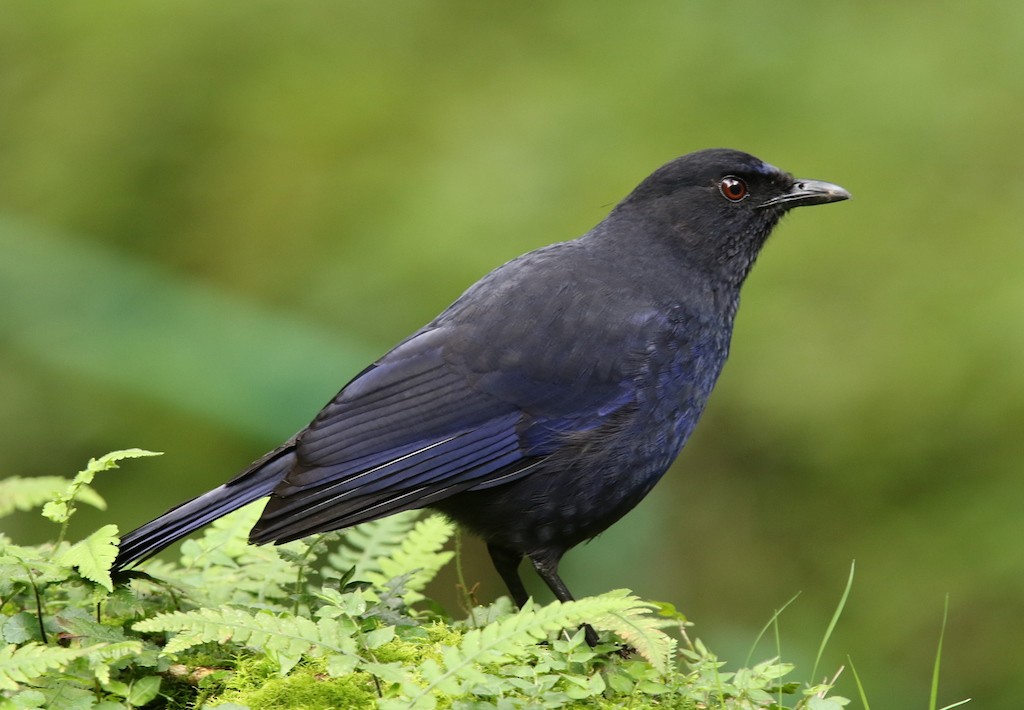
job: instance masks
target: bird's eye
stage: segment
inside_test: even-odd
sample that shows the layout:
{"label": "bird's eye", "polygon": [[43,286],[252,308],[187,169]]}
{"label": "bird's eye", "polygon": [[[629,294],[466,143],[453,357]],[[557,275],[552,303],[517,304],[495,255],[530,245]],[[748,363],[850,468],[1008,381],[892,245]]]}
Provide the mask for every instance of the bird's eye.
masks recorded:
{"label": "bird's eye", "polygon": [[740,178],[733,176],[726,176],[719,183],[719,189],[722,195],[730,201],[737,202],[748,196],[748,188],[745,182]]}

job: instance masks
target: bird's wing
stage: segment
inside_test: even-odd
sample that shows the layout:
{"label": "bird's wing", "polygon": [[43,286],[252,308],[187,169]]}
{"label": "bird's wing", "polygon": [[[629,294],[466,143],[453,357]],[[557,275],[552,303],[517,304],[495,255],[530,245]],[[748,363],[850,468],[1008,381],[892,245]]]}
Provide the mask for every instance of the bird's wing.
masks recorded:
{"label": "bird's wing", "polygon": [[[342,528],[406,509],[422,507],[460,491],[508,482],[534,468],[567,434],[590,429],[630,401],[631,391],[612,371],[596,373],[593,368],[579,368],[560,358],[551,358],[547,367],[541,357],[526,357],[523,364],[478,357],[481,351],[499,353],[510,348],[475,346],[457,326],[440,326],[423,330],[401,344],[347,385],[297,438],[297,464],[275,489],[262,518],[249,537],[255,542],[286,541],[317,532]],[[538,340],[535,347],[551,350],[551,343]]]}

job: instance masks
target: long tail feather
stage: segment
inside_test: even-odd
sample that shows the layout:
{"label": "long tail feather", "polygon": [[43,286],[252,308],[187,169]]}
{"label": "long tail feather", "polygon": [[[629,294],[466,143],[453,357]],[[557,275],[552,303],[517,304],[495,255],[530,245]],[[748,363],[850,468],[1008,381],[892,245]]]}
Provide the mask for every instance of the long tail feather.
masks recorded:
{"label": "long tail feather", "polygon": [[118,554],[113,566],[113,571],[117,571],[129,565],[149,557],[201,527],[251,502],[268,495],[283,478],[295,463],[294,442],[289,442],[283,446],[269,453],[229,482],[180,505],[122,537]]}

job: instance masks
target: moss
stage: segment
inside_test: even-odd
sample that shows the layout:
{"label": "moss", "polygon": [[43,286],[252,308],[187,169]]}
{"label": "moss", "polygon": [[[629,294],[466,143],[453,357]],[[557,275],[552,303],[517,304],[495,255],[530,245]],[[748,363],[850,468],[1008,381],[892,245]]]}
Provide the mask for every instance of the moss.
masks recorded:
{"label": "moss", "polygon": [[451,626],[439,621],[436,621],[426,627],[429,640],[435,645],[446,646],[457,646],[461,641],[463,634]]}
{"label": "moss", "polygon": [[277,675],[275,666],[264,659],[256,659],[241,664],[229,685],[230,689],[222,695],[208,700],[210,707],[229,702],[247,706],[252,710],[337,710],[372,707],[377,697],[375,686],[371,677],[364,673],[356,673],[337,678],[330,678],[325,672],[323,663],[317,659],[297,666],[286,678]]}
{"label": "moss", "polygon": [[439,621],[421,628],[421,633],[401,638],[397,638],[373,650],[373,655],[380,663],[399,662],[409,666],[416,666],[428,657],[440,661],[440,648],[445,647],[457,646],[463,636],[461,632]]}

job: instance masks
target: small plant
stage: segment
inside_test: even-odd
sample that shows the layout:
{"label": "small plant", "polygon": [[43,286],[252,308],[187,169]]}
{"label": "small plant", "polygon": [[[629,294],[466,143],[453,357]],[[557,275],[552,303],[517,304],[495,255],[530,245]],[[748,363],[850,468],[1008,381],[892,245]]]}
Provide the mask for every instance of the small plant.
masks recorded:
{"label": "small plant", "polygon": [[[443,517],[400,514],[348,530],[275,547],[250,547],[245,538],[260,509],[249,506],[210,525],[200,537],[184,542],[178,562],[150,561],[143,571],[109,574],[118,541],[116,526],[106,525],[73,544],[65,540],[77,504],[105,505],[91,485],[96,474],[126,459],[155,454],[127,449],[94,460],[72,480],[10,478],[0,482],[0,515],[41,506],[43,515],[61,525],[53,543],[22,547],[0,534],[0,708],[112,709],[148,706],[170,708],[474,708],[787,708],[837,710],[849,702],[831,693],[833,681],[807,688],[783,680],[794,668],[776,657],[731,672],[699,639],[690,639],[691,624],[669,604],[651,604],[623,589],[571,602],[513,609],[507,599],[469,609],[465,618],[452,619],[423,597],[424,587],[454,555],[444,548],[455,531]],[[608,642],[591,649],[578,627],[590,622]]]}

